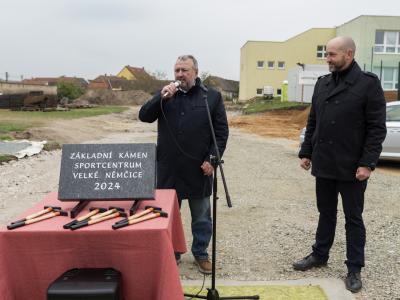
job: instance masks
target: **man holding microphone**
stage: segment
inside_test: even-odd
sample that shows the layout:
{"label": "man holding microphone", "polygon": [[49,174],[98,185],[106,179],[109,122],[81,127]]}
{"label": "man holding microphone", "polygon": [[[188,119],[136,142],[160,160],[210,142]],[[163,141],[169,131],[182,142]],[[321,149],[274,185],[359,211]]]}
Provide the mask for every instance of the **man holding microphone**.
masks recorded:
{"label": "man holding microphone", "polygon": [[[212,234],[212,228],[210,198],[212,191],[212,177],[214,169],[210,161],[210,156],[216,156],[215,149],[212,139],[205,101],[208,103],[215,132],[217,144],[221,157],[225,149],[229,133],[226,113],[221,95],[217,90],[205,88],[198,76],[198,62],[192,55],[179,56],[175,64],[174,72],[176,81],[167,85],[141,108],[139,114],[139,119],[144,122],[150,122],[158,121],[157,154],[157,188],[164,189],[175,189],[177,193],[180,207],[183,199],[188,199],[192,220],[191,224],[193,239],[191,250],[200,273],[211,274],[212,268],[207,251]],[[180,253],[175,253],[177,262],[180,263]]]}

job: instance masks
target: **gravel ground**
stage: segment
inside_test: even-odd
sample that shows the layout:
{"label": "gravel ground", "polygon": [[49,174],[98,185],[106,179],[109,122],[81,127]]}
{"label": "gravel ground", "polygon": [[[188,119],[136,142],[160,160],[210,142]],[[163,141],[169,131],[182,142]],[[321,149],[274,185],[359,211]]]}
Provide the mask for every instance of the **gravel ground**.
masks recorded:
{"label": "gravel ground", "polygon": [[[344,264],[345,256],[344,218],[341,206],[339,206],[337,232],[328,267],[304,272],[296,272],[292,270],[291,263],[309,253],[314,237],[317,221],[317,215],[314,192],[314,179],[310,174],[300,169],[296,155],[297,147],[296,142],[284,139],[269,139],[232,129],[224,159],[224,169],[233,207],[227,208],[222,182],[219,186],[217,248],[217,278],[228,280],[270,280],[324,277],[344,278],[347,269]],[[399,175],[383,172],[379,169],[373,173],[366,194],[364,217],[367,229],[366,266],[362,273],[364,289],[356,295],[356,299],[400,299],[400,258],[398,248],[400,244],[399,227],[400,229]],[[61,151],[45,152],[33,157],[12,162],[0,166],[0,223],[4,225],[13,219],[48,193],[58,189],[59,170]],[[123,133],[119,132],[95,141],[101,143],[155,142],[156,132],[155,124],[145,124],[132,120],[132,125]],[[198,280],[202,278],[195,268],[191,254],[186,254],[180,267],[181,278]],[[184,202],[182,209],[182,217],[189,250],[191,245],[190,222],[188,205]],[[120,120],[126,124],[126,118],[134,118],[131,112]]]}

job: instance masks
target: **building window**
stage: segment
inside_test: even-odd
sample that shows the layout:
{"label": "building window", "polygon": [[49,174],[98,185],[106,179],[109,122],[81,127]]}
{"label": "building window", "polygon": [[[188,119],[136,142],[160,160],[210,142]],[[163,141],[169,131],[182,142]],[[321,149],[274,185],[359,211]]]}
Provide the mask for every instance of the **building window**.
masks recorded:
{"label": "building window", "polygon": [[281,94],[281,89],[277,89],[277,95],[281,95],[282,93]]}
{"label": "building window", "polygon": [[325,59],[327,55],[326,52],[326,46],[322,45],[318,45],[317,48],[317,52],[316,52],[317,54],[316,55],[318,59]]}
{"label": "building window", "polygon": [[283,61],[278,61],[278,69],[285,69],[285,62]]}
{"label": "building window", "polygon": [[375,39],[374,52],[377,53],[400,53],[400,31],[392,31],[376,30],[375,35]]}
{"label": "building window", "polygon": [[[390,67],[386,67],[382,68],[382,73],[381,82],[383,90],[397,90],[398,88],[398,76],[397,71],[398,73],[398,68]],[[380,68],[374,68],[374,72],[379,78],[381,75]]]}
{"label": "building window", "polygon": [[257,68],[264,68],[264,61],[257,61]]}
{"label": "building window", "polygon": [[274,69],[274,61],[268,61],[268,69]]}
{"label": "building window", "polygon": [[262,96],[263,94],[263,89],[261,88],[257,88],[256,93],[257,95]]}

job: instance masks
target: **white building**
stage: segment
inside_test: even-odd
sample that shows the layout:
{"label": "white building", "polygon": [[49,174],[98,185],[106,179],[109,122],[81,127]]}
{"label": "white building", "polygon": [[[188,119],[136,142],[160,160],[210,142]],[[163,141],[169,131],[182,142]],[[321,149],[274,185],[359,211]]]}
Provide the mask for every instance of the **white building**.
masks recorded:
{"label": "white building", "polygon": [[323,75],[330,73],[327,65],[306,65],[300,65],[296,67],[289,69],[288,74],[288,100],[307,103],[311,103],[313,93],[315,84],[318,78]]}

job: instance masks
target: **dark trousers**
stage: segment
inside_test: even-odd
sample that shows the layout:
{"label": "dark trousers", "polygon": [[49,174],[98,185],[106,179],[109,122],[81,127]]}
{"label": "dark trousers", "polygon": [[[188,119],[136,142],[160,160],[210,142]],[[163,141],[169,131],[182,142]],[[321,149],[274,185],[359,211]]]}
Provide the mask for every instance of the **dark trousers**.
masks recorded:
{"label": "dark trousers", "polygon": [[366,233],[362,215],[364,204],[364,195],[367,185],[367,181],[341,181],[330,179],[320,178],[316,177],[316,188],[317,206],[319,213],[319,220],[316,235],[316,241],[313,247],[313,254],[325,261],[329,259],[329,252],[334,240],[337,218],[338,193],[340,193],[342,200],[342,204],[345,217],[346,243],[346,253],[347,257],[346,264],[349,271],[359,272],[364,265],[364,252],[366,237]]}

